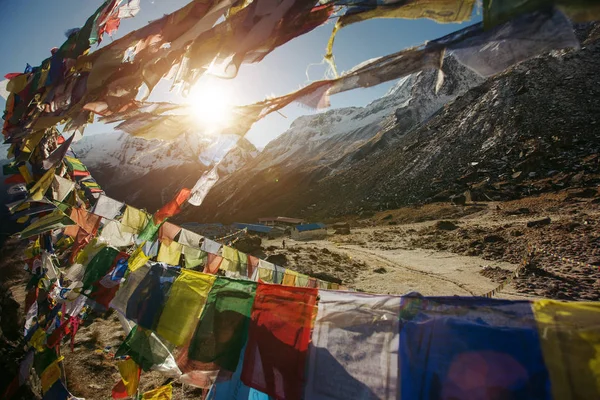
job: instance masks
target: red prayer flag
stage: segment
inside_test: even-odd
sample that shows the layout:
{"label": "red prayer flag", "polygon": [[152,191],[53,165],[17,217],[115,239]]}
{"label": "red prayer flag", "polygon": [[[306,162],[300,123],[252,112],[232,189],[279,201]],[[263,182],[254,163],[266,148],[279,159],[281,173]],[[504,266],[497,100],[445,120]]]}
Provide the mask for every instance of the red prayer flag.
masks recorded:
{"label": "red prayer flag", "polygon": [[171,217],[178,214],[181,210],[180,208],[189,198],[191,194],[191,189],[183,188],[178,193],[173,200],[166,204],[161,208],[154,214],[154,223],[158,225],[162,222],[167,218]]}
{"label": "red prayer flag", "polygon": [[9,73],[4,76],[5,79],[11,80],[23,74],[21,73],[15,72],[17,73]]}
{"label": "red prayer flag", "polygon": [[211,253],[207,253],[207,262],[205,267],[203,271],[205,273],[215,275],[217,272],[221,263],[222,263],[223,257]]}
{"label": "red prayer flag", "polygon": [[318,289],[265,284],[259,283],[257,289],[252,311],[248,342],[245,354],[241,379],[244,384],[276,398],[290,400],[301,399],[305,380],[305,367],[313,317],[316,313]]}
{"label": "red prayer flag", "polygon": [[258,266],[260,260],[256,257],[251,255],[248,255],[247,270],[247,275],[250,279],[252,277],[254,272]]}
{"label": "red prayer flag", "polygon": [[5,184],[11,184],[26,183],[26,181],[24,177],[20,174],[15,174],[6,178],[4,181]]}

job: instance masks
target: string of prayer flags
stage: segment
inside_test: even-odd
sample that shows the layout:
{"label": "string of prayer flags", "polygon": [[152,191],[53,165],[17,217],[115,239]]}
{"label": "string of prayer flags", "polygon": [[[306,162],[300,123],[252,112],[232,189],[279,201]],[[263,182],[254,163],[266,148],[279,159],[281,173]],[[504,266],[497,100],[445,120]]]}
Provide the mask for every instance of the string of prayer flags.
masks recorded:
{"label": "string of prayer flags", "polygon": [[27,227],[19,233],[19,237],[23,239],[38,235],[45,232],[66,227],[70,225],[74,225],[74,222],[66,215],[58,209],[49,214],[39,218],[37,221],[33,222]]}

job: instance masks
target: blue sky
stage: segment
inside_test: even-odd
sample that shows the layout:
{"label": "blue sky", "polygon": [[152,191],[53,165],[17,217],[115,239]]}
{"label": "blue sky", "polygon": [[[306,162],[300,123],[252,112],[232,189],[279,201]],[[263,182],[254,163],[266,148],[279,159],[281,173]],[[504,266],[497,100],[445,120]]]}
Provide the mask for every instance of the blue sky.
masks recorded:
{"label": "blue sky", "polygon": [[[0,0],[0,24],[2,31],[0,38],[0,75],[12,72],[22,72],[26,64],[37,65],[50,54],[50,48],[60,46],[65,39],[64,32],[70,28],[82,26],[86,19],[101,5],[101,0]],[[223,85],[232,96],[233,104],[245,104],[260,100],[271,95],[283,95],[312,81],[322,79],[327,69],[322,61],[333,24],[329,23],[289,42],[271,53],[259,64],[244,64],[235,80],[219,80],[218,85]],[[377,19],[354,24],[342,29],[337,35],[334,50],[338,71],[344,71],[368,59],[389,54],[447,34],[479,20],[475,14],[473,20],[464,24],[440,24],[427,20]],[[260,148],[284,132],[297,117],[315,112],[299,106],[291,105],[281,111],[287,118],[275,113],[256,123],[247,137]],[[185,5],[191,0],[142,0],[140,13],[134,18],[122,21],[120,29],[115,35],[115,39]],[[332,96],[332,108],[351,106],[363,106],[384,94],[394,82],[367,89],[360,89]],[[168,92],[168,84],[158,85],[150,100],[180,101],[180,97]],[[113,131],[111,126],[96,123],[87,130],[85,134],[100,134]],[[112,39],[106,36],[103,43],[109,43]]]}

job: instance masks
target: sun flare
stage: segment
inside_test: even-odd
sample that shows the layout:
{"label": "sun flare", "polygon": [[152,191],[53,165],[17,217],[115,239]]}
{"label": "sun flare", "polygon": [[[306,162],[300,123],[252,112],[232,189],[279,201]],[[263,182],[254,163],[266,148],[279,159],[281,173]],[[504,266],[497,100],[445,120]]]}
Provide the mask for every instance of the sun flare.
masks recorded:
{"label": "sun flare", "polygon": [[219,128],[224,127],[230,122],[232,107],[231,101],[232,97],[231,91],[224,85],[220,85],[215,82],[210,81],[206,82],[198,82],[190,91],[187,100],[195,119],[205,128],[210,132],[217,131]]}

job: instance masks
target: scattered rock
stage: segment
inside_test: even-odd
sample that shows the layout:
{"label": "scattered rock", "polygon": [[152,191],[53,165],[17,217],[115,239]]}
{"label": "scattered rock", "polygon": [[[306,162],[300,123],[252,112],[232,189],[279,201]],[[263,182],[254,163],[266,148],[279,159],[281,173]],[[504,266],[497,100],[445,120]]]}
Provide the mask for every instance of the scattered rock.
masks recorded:
{"label": "scattered rock", "polygon": [[272,254],[267,257],[266,260],[267,261],[280,266],[286,266],[288,262],[287,258],[285,254],[280,253],[278,254]]}
{"label": "scattered rock", "polygon": [[531,228],[535,227],[539,227],[543,226],[548,225],[551,223],[551,218],[547,217],[547,218],[540,219],[527,222],[527,227]]}
{"label": "scattered rock", "polygon": [[389,220],[393,218],[393,215],[391,214],[389,214],[387,215],[381,219],[385,220]]}
{"label": "scattered rock", "polygon": [[516,210],[512,210],[506,211],[506,214],[509,215],[523,215],[530,214],[531,212],[529,208],[527,208],[521,207],[523,208],[519,208]]}
{"label": "scattered rock", "polygon": [[383,267],[381,267],[376,269],[372,272],[376,273],[381,274],[387,273],[387,270]]}
{"label": "scattered rock", "polygon": [[439,221],[434,225],[435,229],[439,230],[443,230],[450,231],[458,229],[457,225],[450,221]]}
{"label": "scattered rock", "polygon": [[505,239],[501,236],[499,235],[495,235],[491,234],[493,235],[488,235],[484,237],[484,242],[487,243],[492,243],[503,242],[504,240]]}
{"label": "scattered rock", "polygon": [[587,189],[577,190],[579,191],[569,193],[568,198],[593,198],[598,197],[599,193],[598,194],[598,190],[591,188],[585,188]]}
{"label": "scattered rock", "polygon": [[244,253],[251,253],[256,250],[260,249],[262,241],[260,237],[253,235],[247,235],[237,240],[233,246],[238,250]]}
{"label": "scattered rock", "polygon": [[333,225],[333,227],[335,230],[334,234],[346,235],[351,233],[350,229],[350,225],[347,223],[337,223]]}
{"label": "scattered rock", "polygon": [[466,198],[465,194],[458,194],[460,195],[455,195],[450,197],[450,200],[453,205],[460,206],[465,206],[467,198]]}

